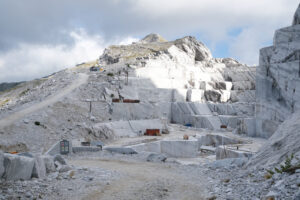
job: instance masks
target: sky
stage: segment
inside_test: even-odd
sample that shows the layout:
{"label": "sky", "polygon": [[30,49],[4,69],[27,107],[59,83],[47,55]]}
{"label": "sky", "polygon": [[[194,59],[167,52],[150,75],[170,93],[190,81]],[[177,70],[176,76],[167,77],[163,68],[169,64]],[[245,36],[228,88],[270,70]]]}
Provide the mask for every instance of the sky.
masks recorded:
{"label": "sky", "polygon": [[259,48],[272,45],[273,36],[276,29],[291,25],[294,13],[299,4],[299,0],[22,0],[0,0],[0,82],[10,82],[30,80],[44,76],[79,63],[97,59],[106,47],[113,44],[129,44],[142,38],[150,33],[158,33],[168,40],[173,40],[189,35],[194,36],[209,47],[214,57],[231,57],[243,63],[250,65],[258,65]]}

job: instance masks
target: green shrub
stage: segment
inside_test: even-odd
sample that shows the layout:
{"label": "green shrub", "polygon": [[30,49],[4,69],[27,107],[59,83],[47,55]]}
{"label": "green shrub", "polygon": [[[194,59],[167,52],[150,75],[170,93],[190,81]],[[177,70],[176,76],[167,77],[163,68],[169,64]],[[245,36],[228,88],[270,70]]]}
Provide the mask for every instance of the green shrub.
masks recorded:
{"label": "green shrub", "polygon": [[19,97],[23,96],[28,92],[31,90],[28,88],[26,90],[22,91],[19,95]]}
{"label": "green shrub", "polygon": [[37,126],[40,126],[42,124],[38,121],[36,121],[33,123]]}
{"label": "green shrub", "polygon": [[292,163],[293,158],[294,160],[294,154],[291,154],[291,156],[287,156],[285,161],[284,164],[280,165],[280,168],[275,167],[275,169],[274,167],[275,172],[271,170],[267,170],[267,172],[271,175],[273,175],[276,171],[276,173],[280,173],[280,174],[285,172],[290,173],[294,173],[296,169],[300,169],[300,163],[297,163],[299,164],[293,166]]}

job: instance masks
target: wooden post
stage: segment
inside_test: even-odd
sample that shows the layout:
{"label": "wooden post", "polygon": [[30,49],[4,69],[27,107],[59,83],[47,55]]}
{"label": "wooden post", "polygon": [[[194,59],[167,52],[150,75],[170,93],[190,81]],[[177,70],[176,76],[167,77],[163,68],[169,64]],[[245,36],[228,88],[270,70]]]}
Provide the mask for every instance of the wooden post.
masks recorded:
{"label": "wooden post", "polygon": [[126,85],[128,85],[128,71],[124,72],[126,73]]}

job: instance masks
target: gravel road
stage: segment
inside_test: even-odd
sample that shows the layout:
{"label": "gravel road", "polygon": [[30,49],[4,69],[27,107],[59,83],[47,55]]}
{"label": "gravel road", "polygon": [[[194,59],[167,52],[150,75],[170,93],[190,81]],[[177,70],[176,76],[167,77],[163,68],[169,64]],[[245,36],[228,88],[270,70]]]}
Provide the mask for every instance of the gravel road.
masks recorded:
{"label": "gravel road", "polygon": [[119,200],[140,199],[158,199],[183,200],[204,199],[205,191],[203,188],[204,181],[195,180],[188,175],[190,171],[184,171],[177,165],[166,163],[151,163],[147,162],[123,161],[98,159],[94,160],[84,160],[80,159],[78,160],[74,160],[70,162],[72,165],[84,167],[101,167],[101,168],[115,171],[121,175],[120,179],[113,181],[108,185],[87,195],[84,199],[100,199],[104,200],[109,199]]}

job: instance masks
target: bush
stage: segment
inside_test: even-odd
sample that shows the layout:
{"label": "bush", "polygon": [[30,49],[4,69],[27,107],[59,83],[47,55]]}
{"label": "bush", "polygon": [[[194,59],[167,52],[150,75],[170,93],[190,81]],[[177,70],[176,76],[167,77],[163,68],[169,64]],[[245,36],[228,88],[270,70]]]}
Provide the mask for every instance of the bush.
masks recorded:
{"label": "bush", "polygon": [[285,165],[280,165],[280,169],[279,169],[275,167],[275,171],[278,173],[281,173],[289,171],[290,168],[292,167],[291,162],[294,157],[294,154],[291,154],[290,158],[289,156],[287,156],[285,161],[284,164]]}
{"label": "bush", "polygon": [[300,163],[297,163],[299,164],[293,166],[292,163],[293,157],[294,159],[294,154],[291,154],[291,157],[287,156],[285,161],[284,164],[280,165],[280,168],[276,168],[276,167],[274,168],[275,172],[271,170],[267,170],[267,172],[271,175],[272,175],[276,172],[277,173],[284,173],[282,172],[290,173],[294,173],[296,169],[300,169]]}
{"label": "bush", "polygon": [[38,121],[36,121],[33,123],[37,126],[40,126],[42,124]]}

